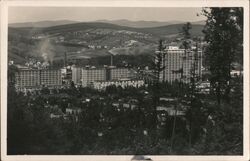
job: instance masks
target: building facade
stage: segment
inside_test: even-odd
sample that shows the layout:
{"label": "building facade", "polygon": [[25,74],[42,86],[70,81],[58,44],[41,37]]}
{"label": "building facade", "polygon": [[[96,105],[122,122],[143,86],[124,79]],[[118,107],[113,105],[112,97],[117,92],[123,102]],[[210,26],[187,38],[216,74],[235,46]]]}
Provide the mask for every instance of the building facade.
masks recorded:
{"label": "building facade", "polygon": [[72,82],[73,80],[74,84],[79,85],[81,84],[82,74],[82,68],[77,67],[73,67],[72,70]]}
{"label": "building facade", "polygon": [[15,83],[17,88],[31,88],[35,87],[40,86],[40,74],[39,70],[29,69],[23,69],[19,70],[19,72],[15,73]]}
{"label": "building facade", "polygon": [[201,50],[197,50],[194,48],[185,51],[185,49],[179,49],[179,47],[168,47],[164,52],[165,56],[162,63],[164,67],[163,71],[161,71],[160,76],[160,80],[163,81],[169,82],[171,83],[177,80],[180,81],[180,80],[184,82],[190,82],[190,79],[193,71],[194,72],[196,76],[201,76],[202,58],[202,52]]}
{"label": "building facade", "polygon": [[117,80],[130,79],[134,77],[133,71],[129,70],[131,69],[125,68],[112,68],[108,70],[109,74],[109,80]]}
{"label": "building facade", "polygon": [[[135,77],[135,73],[131,70],[128,68],[123,68],[109,67],[105,67],[103,68],[82,68],[81,73],[81,78],[80,80],[83,87],[89,86],[93,86],[93,83],[96,82],[102,82],[115,81],[119,81],[130,80],[134,78]],[[73,71],[72,69],[72,79],[74,82],[73,78],[77,80],[78,77],[77,76],[73,76],[73,73],[79,76],[79,74],[77,70]],[[78,80],[79,82],[79,79]]]}
{"label": "building facade", "polygon": [[60,70],[48,69],[41,69],[43,70],[35,69],[19,69],[19,70],[15,75],[15,80],[16,88],[19,89],[24,89],[24,88],[28,89],[35,88],[39,88],[43,86],[51,87],[60,86],[62,85],[61,71]]}
{"label": "building facade", "polygon": [[62,81],[61,70],[51,69],[45,69],[43,70],[39,70],[40,74],[40,84],[43,86],[51,87],[60,86],[62,85]]}
{"label": "building facade", "polygon": [[106,81],[107,77],[106,68],[83,68],[82,71],[81,80],[83,88],[84,87],[90,86],[96,81]]}

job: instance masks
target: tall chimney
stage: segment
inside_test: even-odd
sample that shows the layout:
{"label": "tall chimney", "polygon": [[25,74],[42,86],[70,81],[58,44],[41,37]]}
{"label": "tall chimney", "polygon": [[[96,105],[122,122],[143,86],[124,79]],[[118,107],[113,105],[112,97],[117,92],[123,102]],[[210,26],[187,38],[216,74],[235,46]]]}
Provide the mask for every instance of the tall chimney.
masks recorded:
{"label": "tall chimney", "polygon": [[67,53],[65,51],[64,56],[64,67],[68,66],[67,65]]}
{"label": "tall chimney", "polygon": [[109,65],[113,66],[113,55],[111,53],[111,64]]}

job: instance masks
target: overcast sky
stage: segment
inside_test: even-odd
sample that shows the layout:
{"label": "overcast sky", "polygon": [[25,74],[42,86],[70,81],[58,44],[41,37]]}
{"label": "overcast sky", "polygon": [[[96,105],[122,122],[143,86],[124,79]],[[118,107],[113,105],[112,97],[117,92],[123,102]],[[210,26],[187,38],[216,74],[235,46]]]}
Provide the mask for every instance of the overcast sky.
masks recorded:
{"label": "overcast sky", "polygon": [[134,21],[140,20],[153,21],[186,21],[184,22],[191,21],[189,22],[202,20],[206,19],[202,16],[197,16],[197,13],[201,13],[201,8],[129,8],[123,7],[121,8],[109,7],[53,7],[9,7],[9,23],[26,22],[32,22],[50,20],[66,20],[83,21],[108,20],[126,19]]}

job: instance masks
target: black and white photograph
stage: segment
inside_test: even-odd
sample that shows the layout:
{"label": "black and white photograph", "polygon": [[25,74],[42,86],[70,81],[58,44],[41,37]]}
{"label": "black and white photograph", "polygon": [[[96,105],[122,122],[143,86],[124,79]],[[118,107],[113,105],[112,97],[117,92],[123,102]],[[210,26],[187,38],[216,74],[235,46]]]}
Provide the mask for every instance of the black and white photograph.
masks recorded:
{"label": "black and white photograph", "polygon": [[[84,5],[84,1],[78,5],[40,5],[36,2],[32,5],[19,5],[15,5],[13,1],[9,3],[2,3],[4,10],[2,14],[7,14],[5,28],[3,22],[2,27],[7,33],[1,34],[2,46],[1,52],[5,52],[6,59],[1,58],[5,65],[1,65],[1,120],[2,141],[6,160],[16,156],[79,156],[80,158],[96,156],[130,156],[128,160],[157,160],[153,156],[208,156],[227,157],[237,157],[241,160],[247,159],[249,151],[249,126],[249,112],[246,106],[249,105],[249,34],[249,20],[248,16],[249,8],[249,1],[243,0],[236,4],[222,6],[203,3],[199,5],[186,4],[178,5],[168,5],[168,3],[150,2],[157,5],[145,6],[142,0],[134,6],[128,5]],[[192,4],[199,4],[197,0]]]}

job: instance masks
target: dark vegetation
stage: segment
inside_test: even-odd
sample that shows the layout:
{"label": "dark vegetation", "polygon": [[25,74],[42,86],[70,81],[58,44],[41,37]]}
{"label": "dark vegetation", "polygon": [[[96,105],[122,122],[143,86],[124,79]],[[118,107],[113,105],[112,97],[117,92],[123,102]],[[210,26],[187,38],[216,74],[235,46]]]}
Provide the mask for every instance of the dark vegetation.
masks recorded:
{"label": "dark vegetation", "polygon": [[[157,129],[154,118],[154,106],[153,95],[155,88],[153,84],[148,87],[139,89],[131,88],[124,89],[113,87],[108,88],[105,92],[101,92],[88,88],[80,88],[62,89],[49,95],[45,88],[40,95],[31,95],[25,96],[21,93],[16,93],[11,85],[8,90],[8,154],[115,154],[180,154],[199,154],[203,155],[216,154],[228,154],[241,155],[243,142],[242,138],[243,134],[242,117],[242,99],[242,86],[234,86],[235,91],[230,96],[232,103],[223,102],[219,107],[215,100],[215,95],[200,95],[196,101],[192,106],[192,115],[188,112],[185,118],[178,117],[174,120],[176,125],[174,139],[172,133],[174,117],[168,116],[164,127]],[[43,107],[47,102],[52,105],[57,105],[63,110],[69,104],[75,107],[81,107],[84,111],[78,115],[73,115],[66,120],[62,118],[54,119],[50,118],[51,109]],[[188,90],[182,90],[182,94],[178,93],[179,83],[177,82],[171,85],[166,83],[159,84],[159,96],[166,96],[166,92],[170,97],[183,97]],[[118,109],[110,105],[116,100],[126,98],[134,98],[139,100],[138,108],[131,110]],[[189,133],[186,118],[192,117],[193,121],[192,138],[191,146],[189,146]],[[92,100],[87,104],[81,103],[84,98],[89,98]],[[234,83],[238,85],[242,81],[239,77]],[[149,91],[149,95],[145,96],[143,91]],[[144,130],[147,130],[148,135],[143,134]],[[62,93],[66,98],[60,98]],[[97,135],[102,132],[102,136]],[[76,116],[79,118],[76,122]],[[103,100],[99,100],[102,96]]]}

